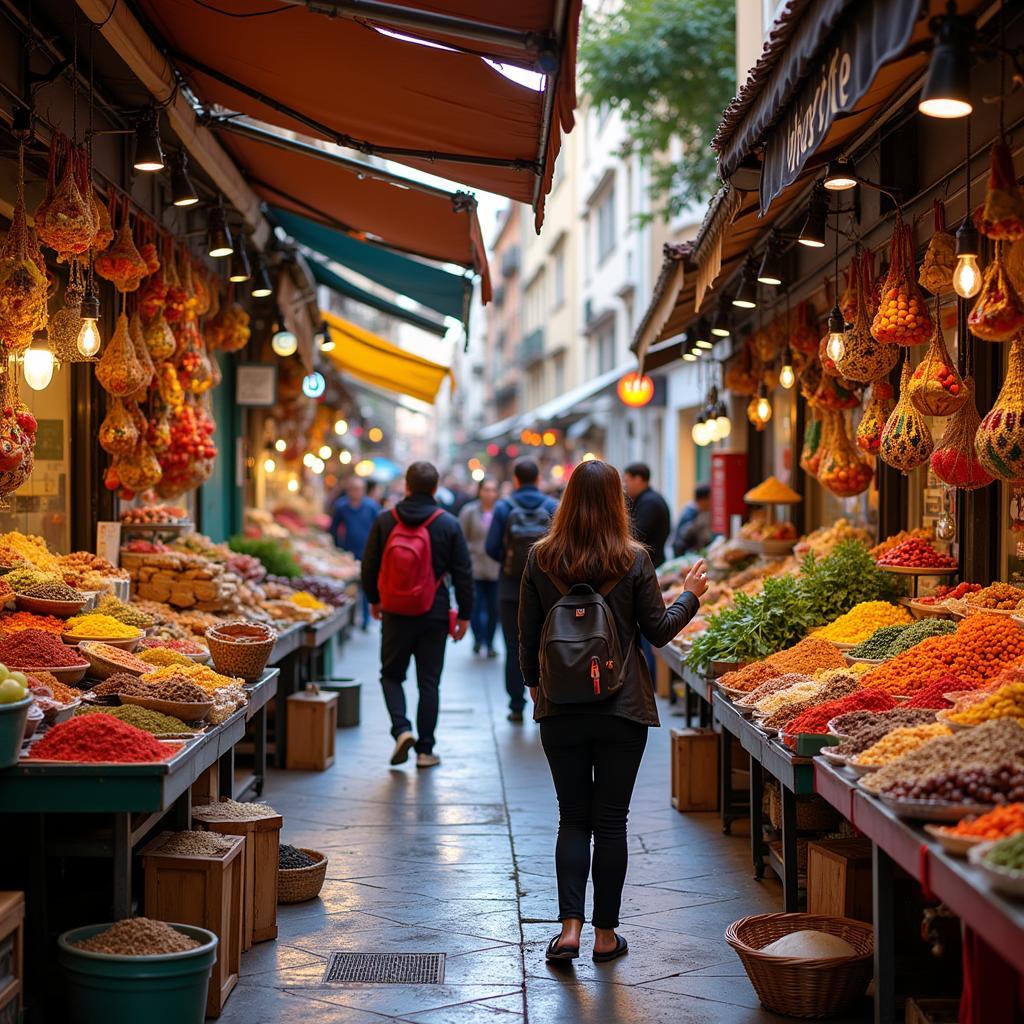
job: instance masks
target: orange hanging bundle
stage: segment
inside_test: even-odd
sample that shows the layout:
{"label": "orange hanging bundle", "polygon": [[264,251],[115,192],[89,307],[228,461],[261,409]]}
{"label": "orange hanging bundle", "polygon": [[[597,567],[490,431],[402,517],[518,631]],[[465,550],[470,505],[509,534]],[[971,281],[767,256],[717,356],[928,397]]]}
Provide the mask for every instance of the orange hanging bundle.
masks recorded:
{"label": "orange hanging bundle", "polygon": [[143,279],[149,275],[148,266],[137,250],[132,234],[129,212],[126,199],[121,226],[109,248],[103,253],[96,257],[94,264],[95,272],[104,279],[110,281],[120,291],[125,293],[137,290]]}
{"label": "orange hanging bundle", "polygon": [[953,289],[953,272],[957,263],[955,238],[946,228],[944,204],[939,200],[935,200],[933,204],[935,231],[925,253],[918,279],[920,285],[935,296],[951,293]]}
{"label": "orange hanging bundle", "polygon": [[843,413],[830,413],[834,420],[828,449],[822,457],[816,476],[823,487],[840,497],[851,497],[861,493],[869,487],[874,474],[872,468],[862,457],[850,439]]}
{"label": "orange hanging bundle", "polygon": [[871,316],[868,310],[868,295],[871,287],[873,272],[873,256],[868,252],[856,254],[851,264],[851,269],[855,292],[855,311],[851,326],[846,333],[843,356],[835,363],[836,369],[841,376],[851,381],[869,383],[886,377],[894,368],[899,357],[899,350],[896,346],[883,344],[876,340],[871,332]]}
{"label": "orange hanging bundle", "polygon": [[1008,274],[1003,257],[1003,242],[997,243],[995,256],[985,269],[981,291],[968,318],[968,326],[977,337],[991,341],[1007,341],[1014,337],[1024,326],[1024,305]]}
{"label": "orange hanging bundle", "polygon": [[934,446],[933,438],[923,415],[912,403],[909,396],[910,369],[909,362],[905,362],[902,370],[899,399],[882,432],[879,449],[879,457],[887,464],[906,474],[928,461]]}
{"label": "orange hanging bundle", "polygon": [[[35,213],[35,227],[41,241],[56,252],[60,260],[64,261],[88,251],[95,237],[96,229],[90,202],[79,189],[80,171],[79,164],[88,158],[85,152],[74,146],[68,138],[59,132],[54,132],[51,141],[49,163],[49,178],[47,194]],[[58,168],[62,163],[63,167],[58,178]]]}
{"label": "orange hanging bundle", "polygon": [[726,387],[732,394],[742,397],[748,397],[755,394],[758,386],[758,378],[752,371],[752,358],[749,338],[742,345],[740,353],[727,363],[724,376],[724,383]]}
{"label": "orange hanging bundle", "polygon": [[993,407],[982,420],[975,437],[975,450],[983,467],[996,478],[1008,481],[1024,481],[1024,335],[1020,335],[1011,343],[1007,373],[1002,387]]}
{"label": "orange hanging bundle", "polygon": [[819,408],[838,411],[856,408],[860,403],[860,395],[846,386],[851,383],[838,377],[823,373],[818,387],[812,399]]}
{"label": "orange hanging bundle", "polygon": [[119,398],[112,402],[107,415],[100,427],[98,439],[103,450],[112,455],[131,453],[138,439],[138,433],[132,418]]}
{"label": "orange hanging bundle", "polygon": [[931,467],[937,477],[949,486],[965,490],[975,490],[994,481],[979,459],[975,449],[975,440],[980,424],[980,416],[975,403],[973,381],[969,377],[964,383],[967,400],[949,421],[931,457]]}
{"label": "orange hanging bundle", "polygon": [[897,213],[890,249],[890,265],[878,309],[874,316],[871,328],[872,334],[880,343],[910,346],[926,343],[931,336],[933,327],[924,297],[915,279],[911,229]]}
{"label": "orange hanging bundle", "polygon": [[990,172],[985,201],[974,213],[974,222],[979,232],[994,240],[1013,241],[1024,237],[1024,196],[1017,184],[1012,155],[1005,139],[1001,137],[992,145]]}
{"label": "orange hanging bundle", "polygon": [[871,388],[871,397],[866,406],[855,435],[856,443],[861,450],[872,455],[878,455],[882,433],[894,407],[892,386],[886,381],[876,381]]}
{"label": "orange hanging bundle", "polygon": [[812,309],[806,300],[798,304],[793,316],[793,325],[789,341],[790,346],[793,351],[810,354],[815,354],[818,350],[819,337]]}
{"label": "orange hanging bundle", "polygon": [[939,317],[939,301],[936,297],[935,331],[926,354],[912,375],[909,387],[910,399],[918,410],[928,416],[943,417],[952,415],[964,405],[968,397],[963,381],[946,347]]}

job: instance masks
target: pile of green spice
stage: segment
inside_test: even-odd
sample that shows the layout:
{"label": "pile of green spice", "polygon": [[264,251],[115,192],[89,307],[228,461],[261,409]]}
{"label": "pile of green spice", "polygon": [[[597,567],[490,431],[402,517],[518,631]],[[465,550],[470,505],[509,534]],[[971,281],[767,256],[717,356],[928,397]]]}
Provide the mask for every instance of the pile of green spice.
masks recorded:
{"label": "pile of green spice", "polygon": [[96,706],[79,708],[76,712],[76,716],[95,714],[103,714],[115,717],[155,736],[194,732],[195,730],[177,718],[135,705],[128,704],[115,707],[106,707]]}
{"label": "pile of green spice", "polygon": [[164,922],[141,917],[119,921],[107,929],[90,938],[84,939],[75,944],[77,948],[91,952],[122,956],[150,956],[189,951],[198,947],[201,943]]}
{"label": "pile of green spice", "polygon": [[279,850],[279,868],[284,870],[304,868],[311,866],[317,862],[303,851],[289,844],[281,844]]}
{"label": "pile of green spice", "polygon": [[910,624],[883,627],[877,630],[868,638],[845,653],[852,657],[883,661],[891,659],[929,638],[945,635],[955,632],[956,626],[952,621],[925,617]]}
{"label": "pile of green spice", "polygon": [[6,584],[17,593],[22,593],[33,587],[45,584],[59,584],[63,585],[64,581],[60,575],[43,571],[29,567],[15,569],[3,577]]}
{"label": "pile of green spice", "polygon": [[143,629],[147,629],[155,624],[154,616],[132,605],[122,601],[113,595],[107,595],[100,601],[95,610],[99,613],[107,615],[127,625]]}
{"label": "pile of green spice", "polygon": [[999,842],[985,856],[986,862],[994,866],[1015,871],[1024,871],[1024,831],[1010,838]]}
{"label": "pile of green spice", "polygon": [[899,624],[879,628],[869,637],[846,652],[850,657],[877,660],[885,660],[888,656],[888,650],[893,641],[900,636],[909,628],[911,624]]}

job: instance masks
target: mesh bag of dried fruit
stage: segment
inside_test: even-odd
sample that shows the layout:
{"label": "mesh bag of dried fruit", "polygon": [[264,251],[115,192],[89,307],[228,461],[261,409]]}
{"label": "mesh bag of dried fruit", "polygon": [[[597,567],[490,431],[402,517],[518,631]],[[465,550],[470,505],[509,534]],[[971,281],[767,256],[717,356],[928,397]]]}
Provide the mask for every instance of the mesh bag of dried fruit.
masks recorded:
{"label": "mesh bag of dried fruit", "polygon": [[890,267],[882,292],[880,303],[872,323],[872,333],[879,342],[909,346],[926,343],[932,334],[932,323],[924,297],[915,279],[911,230],[897,214],[890,249]]}
{"label": "mesh bag of dried fruit", "polygon": [[926,415],[938,417],[950,416],[963,406],[967,397],[963,381],[947,349],[944,339],[938,309],[939,301],[936,297],[935,331],[925,356],[913,372],[908,389],[911,400],[917,409]]}
{"label": "mesh bag of dried fruit", "polygon": [[879,457],[887,464],[906,474],[929,459],[934,447],[933,439],[924,417],[909,399],[910,365],[906,360],[902,369],[899,399],[883,430],[880,442]]}
{"label": "mesh bag of dried fruit", "polygon": [[834,419],[829,448],[821,458],[817,478],[823,487],[840,497],[850,497],[861,493],[867,489],[873,477],[873,470],[862,457],[848,435],[844,414],[833,412],[828,414]]}
{"label": "mesh bag of dried fruit", "polygon": [[935,200],[933,205],[935,230],[927,248],[918,277],[919,284],[934,295],[949,294],[953,289],[952,275],[957,262],[955,237],[946,229],[944,204],[939,200]]}
{"label": "mesh bag of dried fruit", "polygon": [[1011,241],[1024,237],[1024,196],[1017,185],[1012,154],[1005,140],[1001,137],[992,145],[990,171],[985,201],[974,213],[974,222],[979,231],[991,239]]}
{"label": "mesh bag of dried fruit", "polygon": [[96,375],[102,387],[110,394],[117,397],[128,397],[138,391],[145,379],[145,370],[139,363],[130,333],[128,316],[122,311],[118,319],[113,335],[96,367]]}
{"label": "mesh bag of dried fruit", "polygon": [[847,332],[843,355],[836,363],[836,369],[841,376],[852,381],[867,383],[882,379],[892,371],[899,359],[899,350],[896,346],[880,343],[871,333],[871,316],[867,307],[867,295],[871,286],[873,258],[869,252],[856,254],[851,265],[855,294],[854,306],[855,310],[852,325]]}
{"label": "mesh bag of dried fruit", "polygon": [[103,450],[110,454],[126,454],[131,452],[138,439],[138,432],[132,418],[119,398],[114,400],[99,430],[98,439]]}
{"label": "mesh bag of dried fruit", "polygon": [[143,279],[149,275],[149,267],[136,249],[132,233],[129,212],[126,204],[123,212],[121,225],[110,247],[94,259],[94,269],[98,275],[114,284],[117,289],[123,292],[130,292],[138,289]]}
{"label": "mesh bag of dried fruit", "polygon": [[35,227],[41,241],[56,252],[62,261],[86,252],[92,244],[96,228],[90,203],[78,188],[78,163],[88,160],[87,153],[75,147],[67,137],[58,131],[51,136],[47,194],[35,213]]}
{"label": "mesh bag of dried fruit", "polygon": [[876,381],[871,388],[871,396],[866,406],[855,435],[857,446],[867,454],[878,455],[882,432],[894,406],[892,385],[885,381]]}
{"label": "mesh bag of dried fruit", "polygon": [[1009,481],[1024,480],[1024,336],[1018,336],[1011,344],[1006,378],[994,405],[981,421],[975,440],[975,449],[981,463],[987,471],[997,478]]}
{"label": "mesh bag of dried fruit", "polygon": [[985,269],[981,290],[968,318],[968,324],[973,334],[988,341],[1008,341],[1024,326],[1024,305],[1007,272],[1003,256],[1004,242],[997,243],[995,256]]}
{"label": "mesh bag of dried fruit", "polygon": [[931,468],[939,479],[950,486],[966,490],[974,490],[990,483],[994,480],[982,464],[975,450],[975,439],[981,421],[974,398],[973,380],[969,377],[964,383],[965,401],[961,407],[950,419],[931,457]]}

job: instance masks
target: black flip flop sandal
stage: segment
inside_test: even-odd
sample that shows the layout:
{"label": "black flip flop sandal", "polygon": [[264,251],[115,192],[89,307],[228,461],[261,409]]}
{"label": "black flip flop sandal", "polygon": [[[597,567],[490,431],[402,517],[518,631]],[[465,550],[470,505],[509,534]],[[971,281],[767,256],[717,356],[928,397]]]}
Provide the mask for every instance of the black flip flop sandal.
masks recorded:
{"label": "black flip flop sandal", "polygon": [[628,953],[628,942],[620,935],[616,935],[616,947],[611,951],[603,953],[594,952],[591,959],[596,963],[606,963],[614,960]]}
{"label": "black flip flop sandal", "polygon": [[563,947],[558,945],[559,936],[555,936],[550,941],[547,947],[546,954],[546,961],[550,962],[561,961],[569,961],[578,959],[579,955],[579,951],[578,947]]}

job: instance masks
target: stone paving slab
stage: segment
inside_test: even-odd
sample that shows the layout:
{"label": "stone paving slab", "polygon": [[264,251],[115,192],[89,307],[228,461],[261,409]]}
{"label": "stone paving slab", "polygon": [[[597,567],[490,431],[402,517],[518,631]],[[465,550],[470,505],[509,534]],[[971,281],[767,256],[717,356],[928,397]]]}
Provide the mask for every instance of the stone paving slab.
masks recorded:
{"label": "stone paving slab", "polygon": [[[630,865],[623,896],[622,931],[631,944],[630,956],[604,966],[590,961],[592,933],[585,928],[582,956],[573,967],[547,965],[543,949],[558,927],[553,855],[557,817],[553,789],[535,725],[507,723],[501,663],[474,658],[468,644],[448,647],[437,748],[444,764],[431,772],[418,772],[412,763],[391,769],[388,724],[377,685],[377,633],[356,634],[345,651],[344,672],[364,680],[361,727],[338,731],[336,764],[326,773],[272,772],[264,795],[284,816],[284,841],[321,850],[330,858],[321,900],[278,908],[279,938],[243,954],[241,978],[220,1019],[225,1024],[627,1024],[767,1024],[787,1020],[761,1009],[741,966],[722,938],[725,926],[740,915],[780,909],[780,888],[773,880],[753,881],[744,823],[737,823],[734,836],[722,836],[717,814],[679,815],[668,803],[668,728],[652,731],[630,814]],[[327,957],[334,950],[369,952],[445,952],[447,974],[443,985],[321,984]],[[870,1006],[842,1024],[870,1020]],[[675,724],[663,705],[663,725]],[[414,708],[415,686],[406,684]]]}

